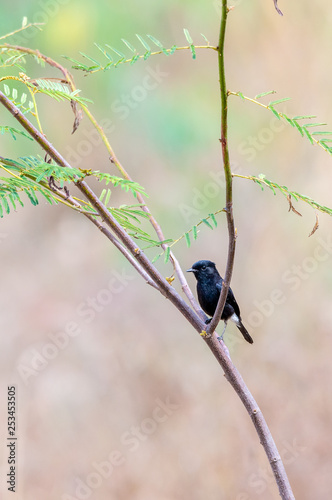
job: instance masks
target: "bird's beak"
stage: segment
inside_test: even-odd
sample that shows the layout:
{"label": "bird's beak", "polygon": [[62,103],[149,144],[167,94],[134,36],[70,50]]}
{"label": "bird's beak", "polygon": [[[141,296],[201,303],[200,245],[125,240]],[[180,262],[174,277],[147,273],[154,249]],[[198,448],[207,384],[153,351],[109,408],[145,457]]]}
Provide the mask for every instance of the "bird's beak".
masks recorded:
{"label": "bird's beak", "polygon": [[196,269],[191,268],[186,271],[187,272],[191,272],[195,273],[196,271]]}

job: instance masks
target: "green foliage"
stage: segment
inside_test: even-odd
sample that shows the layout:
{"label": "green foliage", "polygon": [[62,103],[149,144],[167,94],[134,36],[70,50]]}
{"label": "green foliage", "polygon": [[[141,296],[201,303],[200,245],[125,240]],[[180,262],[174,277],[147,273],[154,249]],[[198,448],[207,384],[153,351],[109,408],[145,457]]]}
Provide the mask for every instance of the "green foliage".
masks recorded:
{"label": "green foliage", "polygon": [[[280,112],[274,107],[283,102],[290,100],[292,98],[284,98],[272,101],[266,106],[257,100],[267,95],[275,93],[275,91],[269,91],[256,95],[254,99],[244,96],[242,92],[228,92],[229,95],[235,95],[239,97],[243,100],[246,100],[254,103],[271,111],[279,120],[283,120],[294,128],[300,133],[302,137],[306,137],[310,142],[312,144],[316,144],[321,147],[332,156],[332,146],[327,143],[332,143],[332,132],[328,131],[319,131],[311,132],[310,130],[314,127],[325,126],[327,123],[313,122],[309,122],[302,125],[298,121],[305,120],[310,120],[318,117],[314,115],[299,115],[291,118],[284,112]],[[323,137],[320,139],[316,137]]]}
{"label": "green foliage", "polygon": [[22,176],[16,174],[15,172],[21,172],[22,168],[22,164],[14,161],[1,158],[0,161],[0,167],[8,173],[11,174],[11,177],[0,177],[0,217],[3,217],[4,213],[9,214],[11,205],[16,211],[16,201],[23,207],[22,194],[26,195],[31,203],[35,206],[39,203],[37,193],[40,193],[50,204],[59,202],[48,187],[38,184],[34,179],[22,174]]}
{"label": "green foliage", "polygon": [[19,93],[17,89],[15,88],[10,89],[8,85],[4,83],[3,87],[5,95],[20,109],[23,114],[26,114],[34,111],[34,103],[31,101],[27,102],[28,106],[26,106],[27,98],[27,94],[23,92],[24,93]]}
{"label": "green foliage", "polygon": [[3,40],[17,34],[18,33],[26,30],[32,27],[37,29],[41,31],[41,26],[45,25],[43,24],[45,23],[28,23],[28,21],[27,17],[24,16],[22,20],[22,24],[20,28],[17,29],[12,32],[6,34],[0,37],[0,40]]}
{"label": "green foliage", "polygon": [[296,201],[300,200],[306,203],[312,207],[320,211],[329,215],[332,215],[332,209],[320,204],[309,197],[301,194],[295,191],[289,190],[286,186],[278,184],[267,179],[264,174],[260,174],[258,177],[254,176],[244,176],[237,174],[231,174],[235,177],[243,178],[248,179],[253,181],[260,186],[262,190],[267,187],[276,195],[277,191],[281,192],[290,202],[290,198],[292,198]]}
{"label": "green foliage", "polygon": [[145,231],[140,227],[142,219],[148,219],[149,215],[144,211],[142,209],[142,204],[128,205],[122,205],[116,208],[107,205],[110,198],[110,190],[103,190],[100,199],[106,206],[109,211],[119,223],[128,233],[132,237],[138,240],[143,241],[149,244],[148,247],[162,246],[162,244],[171,242],[172,240],[159,241],[153,238]]}
{"label": "green foliage", "polygon": [[[171,247],[183,239],[185,239],[187,247],[190,248],[191,244],[192,244],[190,235],[191,237],[191,233],[194,241],[197,240],[199,231],[198,227],[203,224],[207,226],[211,230],[216,229],[217,225],[216,215],[224,211],[224,208],[213,213],[209,213],[207,217],[202,219],[190,229],[184,233],[178,238],[175,240],[167,240],[167,243],[172,243],[165,249],[164,260],[166,264],[170,257],[170,247]],[[152,262],[154,262],[158,260],[162,254],[158,254],[160,255],[155,256]]]}
{"label": "green foliage", "polygon": [[[86,64],[77,60],[67,56],[62,56],[73,63],[74,63],[73,68],[89,73],[93,73],[107,70],[111,68],[116,68],[119,64],[126,63],[133,64],[140,59],[147,60],[150,56],[159,54],[172,55],[175,51],[182,50],[190,50],[194,60],[196,57],[196,48],[205,48],[217,50],[217,48],[210,45],[208,41],[204,35],[202,35],[207,45],[203,46],[195,46],[191,37],[187,29],[184,29],[184,33],[189,45],[181,47],[174,45],[170,48],[165,48],[161,41],[149,34],[145,35],[149,42],[140,35],[136,34],[138,40],[144,49],[142,54],[132,43],[125,39],[121,39],[126,47],[131,53],[129,57],[121,51],[105,43],[105,48],[97,43],[94,44],[106,59],[105,63],[100,62],[96,59],[80,51],[80,55],[90,63]],[[158,51],[152,51],[149,41],[153,45],[157,47]]]}
{"label": "green foliage", "polygon": [[[102,172],[60,166],[52,162],[47,162],[39,157],[28,156],[14,160],[0,157],[0,166],[10,177],[0,177],[0,217],[3,217],[4,213],[10,214],[10,207],[16,208],[17,203],[23,206],[22,194],[26,194],[31,203],[36,206],[39,202],[37,196],[39,192],[51,204],[63,201],[52,188],[50,178],[54,179],[52,184],[58,189],[62,189],[65,183],[72,183],[87,176],[92,176],[107,185],[111,183],[114,187],[118,186],[127,192],[131,192],[135,197],[138,193],[144,193],[144,189],[138,183]],[[142,204],[130,205],[122,205],[117,208],[109,206],[111,195],[111,189],[103,189],[100,198],[114,217],[133,238],[146,242],[151,246],[159,246],[164,243],[172,241],[168,240],[161,242],[153,238],[141,228],[141,221],[148,219],[149,215],[142,209]],[[83,202],[81,209],[76,207],[72,208],[88,212],[95,217],[100,217],[90,203]]]}
{"label": "green foliage", "polygon": [[64,182],[71,182],[75,180],[75,178],[82,178],[86,175],[79,170],[80,169],[61,167],[54,163],[45,162],[44,160],[39,157],[28,156],[30,157],[23,157],[16,161],[12,160],[8,160],[1,158],[1,163],[7,166],[12,172],[17,173],[22,177],[26,177],[33,180],[37,183],[51,176],[59,183],[62,188]]}
{"label": "green foliage", "polygon": [[208,217],[202,219],[196,224],[188,231],[186,232],[176,240],[172,243],[174,244],[181,240],[181,239],[185,238],[186,243],[188,248],[190,248],[191,244],[190,234],[192,234],[193,239],[194,241],[197,239],[198,235],[198,227],[203,224],[207,226],[208,228],[212,230],[217,227],[217,221],[215,216],[223,211],[224,210],[219,210],[214,213],[212,213],[208,214]]}
{"label": "green foliage", "polygon": [[20,71],[24,71],[25,68],[21,64],[25,62],[25,54],[16,50],[7,49],[3,47],[0,51],[0,68],[4,68],[16,66]]}
{"label": "green foliage", "polygon": [[148,197],[148,196],[145,192],[143,187],[139,184],[131,180],[126,179],[112,175],[111,174],[98,171],[89,171],[88,175],[92,175],[100,181],[103,181],[107,185],[111,182],[115,187],[120,186],[126,192],[130,191],[136,198],[138,192],[145,196]]}
{"label": "green foliage", "polygon": [[53,81],[45,79],[37,79],[35,83],[38,92],[45,94],[53,98],[58,101],[65,100],[74,101],[82,105],[93,102],[89,99],[81,97],[78,95],[81,91],[77,88],[75,91],[71,92],[67,86],[57,81]]}
{"label": "green foliage", "polygon": [[[29,80],[19,80],[30,89],[34,93],[40,93],[45,94],[58,101],[66,100],[73,101],[83,105],[93,102],[89,99],[78,96],[81,91],[77,89],[71,93],[70,89],[66,86],[58,81],[53,81],[45,79],[34,80],[32,84]],[[20,93],[15,87],[11,89],[7,84],[3,86],[5,95],[25,114],[34,111],[34,103],[30,100],[26,107],[27,95],[26,93]]]}
{"label": "green foliage", "polygon": [[21,135],[25,137],[30,140],[34,140],[32,138],[27,132],[19,130],[15,128],[7,126],[0,126],[0,132],[2,135],[6,132],[10,133],[10,134],[15,141],[16,139],[16,135]]}

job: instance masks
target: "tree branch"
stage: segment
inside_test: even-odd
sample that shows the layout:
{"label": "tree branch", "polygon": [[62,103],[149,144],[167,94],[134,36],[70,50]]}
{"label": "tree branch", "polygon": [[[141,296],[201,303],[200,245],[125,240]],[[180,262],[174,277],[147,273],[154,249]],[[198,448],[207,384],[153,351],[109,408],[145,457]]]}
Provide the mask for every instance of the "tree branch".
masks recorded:
{"label": "tree branch", "polygon": [[[204,330],[205,324],[183,300],[172,286],[165,279],[153,265],[89,187],[83,180],[77,180],[76,185],[89,201],[101,217],[103,222],[110,227],[111,232],[91,215],[83,213],[101,230],[135,267],[145,279],[149,278],[153,284],[165,297],[169,299],[190,323],[202,336],[223,369],[228,380],[241,399],[254,423],[258,435],[267,455],[278,484],[280,493],[284,500],[290,500],[294,499],[280,456],[264,418],[257,404],[236,368],[231,361],[228,350],[224,343],[219,342],[216,335],[211,327],[208,335]],[[226,187],[227,217],[230,238],[229,247],[229,255],[225,277],[226,285],[223,289],[218,305],[220,309],[219,316],[215,315],[213,321],[219,318],[225,301],[227,290],[231,276],[234,257],[235,241],[234,221],[232,215],[232,180],[230,169],[227,142],[227,96],[225,82],[223,54],[227,9],[226,0],[223,0],[223,20],[220,32],[219,61],[222,95],[222,131],[221,140],[225,173],[227,183]],[[70,168],[68,163],[53,146],[32,124],[26,117],[4,94],[0,91],[0,101],[36,141],[59,166]]]}
{"label": "tree branch", "polygon": [[[4,47],[15,50],[30,55],[36,56],[49,65],[56,68],[61,72],[72,91],[76,91],[76,86],[72,75],[68,70],[68,69],[49,57],[41,53],[40,51],[16,45],[5,44]],[[88,108],[85,104],[81,104],[82,109],[99,134],[110,156],[111,161],[121,173],[125,179],[132,180],[132,179],[117,157],[104,131]],[[205,316],[192,293],[179,263],[173,253],[172,251],[170,254],[170,260],[177,275],[183,291],[194,309],[204,322]],[[137,199],[141,206],[142,210],[147,213],[150,222],[155,231],[159,241],[164,241],[165,239],[162,229],[152,214],[145,201],[141,193],[137,193]],[[168,246],[167,244],[162,244],[161,246],[165,252]]]}
{"label": "tree branch", "polygon": [[[220,92],[221,96],[221,138],[222,154],[226,186],[226,213],[229,239],[227,263],[222,289],[214,315],[207,330],[207,342],[212,352],[218,352],[220,343],[216,337],[211,335],[215,330],[220,320],[221,315],[224,308],[231,279],[234,263],[236,238],[233,214],[233,206],[232,177],[227,137],[228,127],[227,114],[228,110],[227,105],[228,94],[226,85],[224,51],[227,16],[228,12],[227,0],[222,0],[221,19],[218,52]],[[224,371],[226,377],[238,394],[249,414],[253,422],[263,447],[266,453],[282,498],[285,500],[293,500],[295,499],[283,464],[280,455],[264,418],[255,400],[246,386],[240,374],[235,370],[229,357],[225,356],[222,357],[218,356],[218,360]]]}
{"label": "tree branch", "polygon": [[[115,236],[144,269],[146,274],[151,278],[161,293],[172,302],[175,306],[186,318],[198,332],[202,332],[205,327],[203,322],[179,295],[176,291],[159,272],[153,265],[148,258],[126,232],[84,181],[78,179],[75,183],[79,190],[82,192],[99,214],[104,222],[111,228]],[[67,168],[71,168],[71,166],[45,137],[36,128],[16,106],[0,91],[0,101],[34,139],[57,164]]]}
{"label": "tree branch", "polygon": [[227,114],[227,99],[228,97],[226,85],[224,53],[226,26],[228,10],[227,5],[227,0],[222,0],[222,8],[219,38],[218,53],[219,75],[221,102],[221,141],[223,163],[226,186],[226,214],[229,238],[227,263],[221,292],[216,310],[207,330],[208,334],[214,332],[220,320],[221,315],[224,308],[231,279],[233,270],[235,251],[235,228],[234,223],[232,201],[233,197],[232,188],[232,177],[227,138],[228,131]]}

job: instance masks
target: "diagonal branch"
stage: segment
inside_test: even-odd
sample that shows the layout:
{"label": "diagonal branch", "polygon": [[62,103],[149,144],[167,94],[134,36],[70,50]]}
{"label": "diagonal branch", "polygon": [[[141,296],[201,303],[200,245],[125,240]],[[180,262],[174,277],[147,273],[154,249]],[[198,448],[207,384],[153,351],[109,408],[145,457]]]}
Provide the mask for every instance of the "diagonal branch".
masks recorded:
{"label": "diagonal branch", "polygon": [[[16,50],[26,54],[35,56],[41,59],[49,65],[59,70],[63,75],[67,83],[73,92],[77,89],[72,75],[68,70],[68,69],[49,57],[41,53],[40,51],[16,45],[5,44],[4,47],[10,49]],[[98,123],[96,119],[86,105],[81,104],[82,109],[99,134],[110,156],[111,161],[121,173],[125,179],[132,180],[132,179],[117,157],[103,129]],[[170,254],[170,260],[177,275],[183,291],[197,314],[204,320],[205,317],[194,296],[188,284],[185,276],[178,261],[172,251]],[[137,199],[142,206],[142,210],[146,212],[150,222],[155,231],[159,241],[163,241],[166,239],[160,226],[152,214],[145,201],[141,193],[137,193]],[[168,246],[168,245],[164,243],[161,246],[165,252]],[[215,50],[215,47],[210,47]]]}
{"label": "diagonal branch", "polygon": [[[152,264],[148,258],[126,232],[89,187],[85,181],[77,180],[75,184],[78,188],[86,197],[97,211],[106,225],[110,227],[115,236],[144,269],[146,274],[151,278],[161,293],[173,303],[176,307],[194,327],[200,333],[204,328],[204,323],[193,311],[174,289]],[[72,167],[45,137],[36,128],[10,100],[0,91],[0,101],[34,139],[48,154],[58,165],[68,168]]]}

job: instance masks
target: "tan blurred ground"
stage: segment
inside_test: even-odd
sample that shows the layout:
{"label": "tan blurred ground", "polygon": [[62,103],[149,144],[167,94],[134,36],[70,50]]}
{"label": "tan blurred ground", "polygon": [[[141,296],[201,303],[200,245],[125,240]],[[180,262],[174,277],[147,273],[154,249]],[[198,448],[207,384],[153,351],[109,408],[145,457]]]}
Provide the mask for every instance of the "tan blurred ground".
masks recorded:
{"label": "tan blurred ground", "polygon": [[[88,221],[62,207],[31,206],[27,200],[25,208],[0,220],[1,277],[0,302],[1,347],[0,352],[1,396],[1,488],[5,498],[13,498],[6,490],[6,386],[16,384],[18,395],[18,500],[63,500],[72,498],[154,500],[267,500],[279,498],[266,458],[249,418],[204,343],[171,305],[145,284]],[[331,417],[332,235],[330,217],[320,214],[320,229],[309,240],[308,236],[315,222],[315,210],[297,203],[302,218],[288,212],[287,200],[238,178],[234,184],[236,226],[238,230],[236,262],[232,285],[244,319],[255,342],[250,347],[230,324],[225,339],[236,364],[265,415],[285,463],[297,500],[331,499]],[[108,127],[111,143],[131,175],[149,191],[149,207],[162,223],[167,237],[178,237],[208,213],[224,206],[224,191],[220,185],[219,113],[216,56],[202,51],[194,63],[187,52],[161,57],[86,78],[75,72],[77,86],[94,101],[93,112]],[[228,88],[251,96],[274,88],[277,98],[294,98],[280,107],[290,115],[318,114],[318,121],[332,124],[330,47],[332,14],[325,1],[279,2],[285,17],[276,15],[272,1],[238,1],[229,18],[227,37]],[[218,30],[218,12],[214,2],[106,2],[70,1],[15,3],[15,11],[4,5],[0,23],[2,34],[18,27],[24,14],[31,20],[47,22],[43,32],[25,42],[59,60],[62,53],[77,58],[79,49],[98,58],[93,42],[108,43],[120,49],[122,36],[134,43],[135,34],[151,33],[168,45],[184,43],[182,28],[188,28],[196,43],[201,43],[200,32],[215,44]],[[267,177],[331,207],[330,157],[290,128],[279,129],[271,113],[233,97],[229,102],[232,163],[237,171],[246,175],[264,173]],[[72,115],[66,104],[58,107],[45,97],[40,100],[41,115],[48,138],[73,162],[78,151],[83,168],[109,169],[108,157],[85,118],[78,132],[71,137]],[[218,232],[202,227],[198,241],[188,250],[183,241],[175,247],[184,270],[201,257],[214,260],[223,274],[228,243],[224,217],[220,215]],[[1,155],[11,157],[37,153],[28,143],[1,137]],[[155,88],[140,94],[147,71],[163,73]],[[30,65],[30,77],[50,76],[53,72]],[[135,202],[118,191],[114,195],[114,204]],[[88,300],[96,299],[98,311],[88,313]],[[35,367],[35,375],[23,376],[24,367]],[[172,271],[160,261],[159,267],[166,276]],[[1,126],[10,121],[2,108]],[[132,104],[120,109],[129,94]]]}

